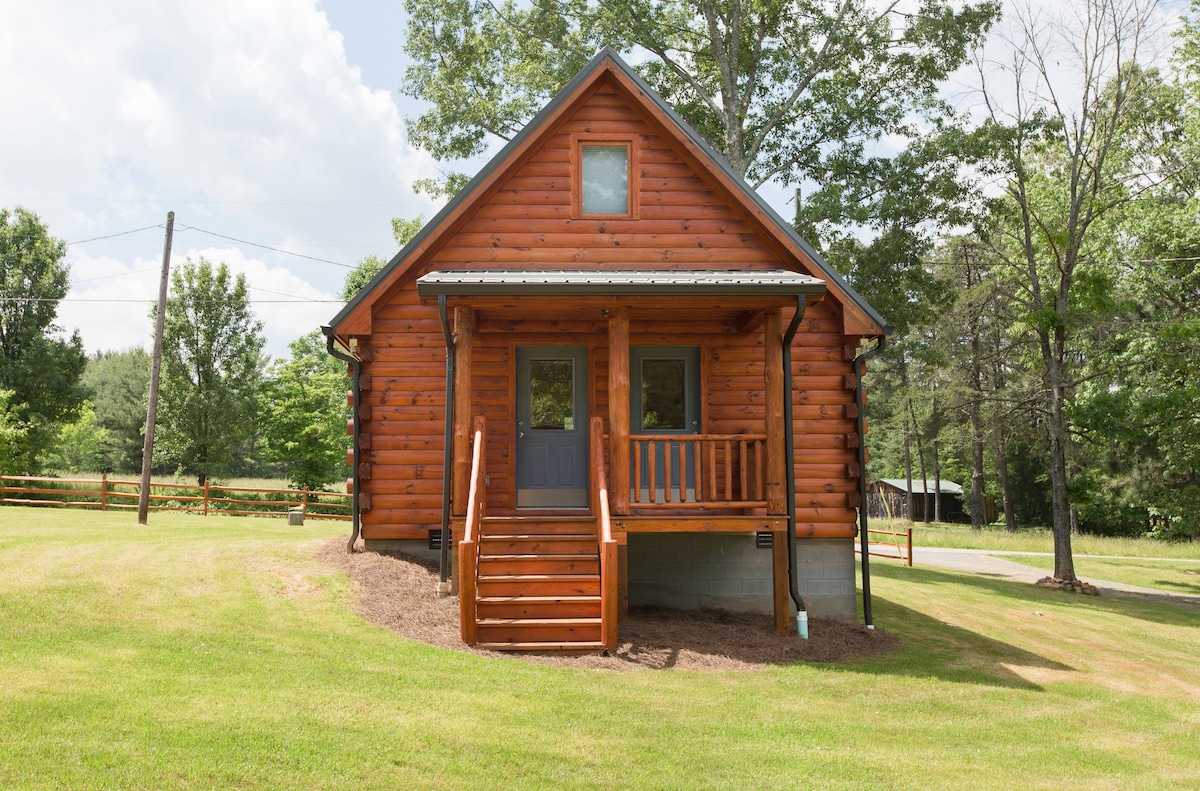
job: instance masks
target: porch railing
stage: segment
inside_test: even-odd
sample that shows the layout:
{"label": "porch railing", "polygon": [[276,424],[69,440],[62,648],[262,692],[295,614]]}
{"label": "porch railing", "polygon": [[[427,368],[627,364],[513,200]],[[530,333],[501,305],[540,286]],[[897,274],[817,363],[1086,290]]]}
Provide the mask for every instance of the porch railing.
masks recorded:
{"label": "porch railing", "polygon": [[631,482],[631,507],[641,509],[695,508],[764,508],[768,505],[765,495],[765,434],[636,434],[630,436],[632,461]]}
{"label": "porch railing", "polygon": [[463,536],[459,544],[458,562],[461,636],[464,643],[474,646],[477,642],[477,616],[476,607],[480,528],[486,512],[485,481],[485,418],[476,417],[474,423],[472,458],[469,481],[469,492]]}
{"label": "porch railing", "polygon": [[607,476],[604,461],[604,435],[602,418],[593,417],[591,421],[591,444],[592,462],[590,466],[591,488],[593,503],[593,511],[597,518],[597,532],[601,582],[601,632],[603,645],[609,649],[616,648],[618,636],[618,542],[613,538],[609,503]]}

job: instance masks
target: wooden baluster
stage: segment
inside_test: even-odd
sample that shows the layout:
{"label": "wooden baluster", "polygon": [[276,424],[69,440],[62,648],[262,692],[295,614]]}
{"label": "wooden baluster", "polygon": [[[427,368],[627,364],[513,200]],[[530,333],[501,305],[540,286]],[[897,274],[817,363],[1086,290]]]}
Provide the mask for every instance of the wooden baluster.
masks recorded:
{"label": "wooden baluster", "polygon": [[670,441],[664,441],[663,446],[664,474],[664,502],[668,503],[672,502],[672,479],[670,466],[672,462],[671,453],[671,445]]}
{"label": "wooden baluster", "polygon": [[733,470],[732,443],[730,440],[725,440],[724,444],[725,448],[725,500],[730,502],[733,498],[732,493],[733,480],[732,475]]}
{"label": "wooden baluster", "polygon": [[647,448],[648,457],[647,462],[648,469],[647,473],[648,477],[648,500],[651,504],[656,502],[656,488],[657,484],[656,477],[656,447],[657,443],[654,441],[647,441]]}
{"label": "wooden baluster", "polygon": [[695,498],[696,502],[703,502],[703,494],[702,479],[703,475],[701,443],[698,438],[693,444],[693,472],[695,491]]}
{"label": "wooden baluster", "polygon": [[741,440],[739,444],[739,461],[740,483],[740,496],[742,500],[746,500],[750,499],[750,495],[748,483],[749,479],[749,473],[748,464],[749,460],[748,443],[746,440]]}
{"label": "wooden baluster", "polygon": [[633,500],[634,503],[640,503],[641,476],[641,454],[642,444],[640,440],[633,440],[633,451],[634,455],[633,462],[634,467],[632,480]]}
{"label": "wooden baluster", "polygon": [[764,472],[763,463],[763,440],[756,440],[754,444],[755,456],[754,500],[763,500],[763,476]]}
{"label": "wooden baluster", "polygon": [[716,445],[711,443],[708,445],[709,477],[708,491],[709,499],[716,501],[718,498],[718,491],[719,487],[717,482],[716,465],[717,450]]}
{"label": "wooden baluster", "polygon": [[678,486],[679,494],[679,502],[683,503],[687,502],[687,482],[686,465],[687,459],[686,446],[686,442],[681,439],[678,446],[678,457],[680,469]]}

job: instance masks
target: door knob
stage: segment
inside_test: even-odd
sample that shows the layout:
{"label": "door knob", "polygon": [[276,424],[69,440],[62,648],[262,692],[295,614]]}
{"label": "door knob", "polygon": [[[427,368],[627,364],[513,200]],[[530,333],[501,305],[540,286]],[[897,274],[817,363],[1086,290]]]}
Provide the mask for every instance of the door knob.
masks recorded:
{"label": "door knob", "polygon": [[518,435],[518,439],[524,438],[525,434],[524,432],[519,432]]}

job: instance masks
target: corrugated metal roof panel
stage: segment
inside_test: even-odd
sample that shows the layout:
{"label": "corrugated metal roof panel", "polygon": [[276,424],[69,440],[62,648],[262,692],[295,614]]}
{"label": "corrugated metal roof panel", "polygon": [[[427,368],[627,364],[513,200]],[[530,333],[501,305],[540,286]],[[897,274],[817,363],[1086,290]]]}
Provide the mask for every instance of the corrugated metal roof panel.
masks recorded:
{"label": "corrugated metal roof panel", "polygon": [[[963,488],[959,484],[943,479],[940,483],[940,491],[944,494],[963,495]],[[906,479],[876,479],[877,482],[883,483],[903,491],[907,488]],[[925,494],[923,487],[926,483],[919,479],[914,479],[912,484],[914,494]],[[933,495],[938,489],[938,482],[930,479],[927,483],[929,493]]]}
{"label": "corrugated metal roof panel", "polygon": [[662,271],[648,270],[541,270],[493,269],[489,270],[455,270],[430,272],[417,279],[417,290],[422,296],[451,295],[459,296],[516,294],[529,295],[581,295],[585,294],[624,295],[656,294],[661,295],[819,295],[825,293],[826,283],[820,278],[784,270],[735,271],[727,270]]}

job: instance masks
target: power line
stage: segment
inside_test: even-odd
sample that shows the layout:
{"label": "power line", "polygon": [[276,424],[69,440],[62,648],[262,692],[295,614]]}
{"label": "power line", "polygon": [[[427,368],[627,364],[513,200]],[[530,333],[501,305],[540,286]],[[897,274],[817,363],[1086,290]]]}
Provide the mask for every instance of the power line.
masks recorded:
{"label": "power line", "polygon": [[212,236],[268,250],[279,253],[337,266],[349,269],[353,269],[353,266],[329,260],[293,252],[258,243],[252,242],[192,226],[182,226],[181,230],[189,231],[188,230],[201,232]]}
{"label": "power line", "polygon": [[152,229],[163,228],[162,224],[157,224],[140,228],[92,238],[75,241],[66,242],[68,246],[73,245],[79,245],[91,242],[114,238]]}
{"label": "power line", "polygon": [[[33,297],[18,297],[0,296],[0,302],[31,302],[40,303],[44,302],[65,303],[101,303],[144,304],[155,300],[149,297],[142,299],[116,298],[77,298],[65,297],[60,299]],[[345,304],[345,300],[337,299],[326,300],[295,298],[293,299],[255,299],[247,300],[247,304]],[[217,300],[195,301],[195,304],[207,304],[217,302]]]}

